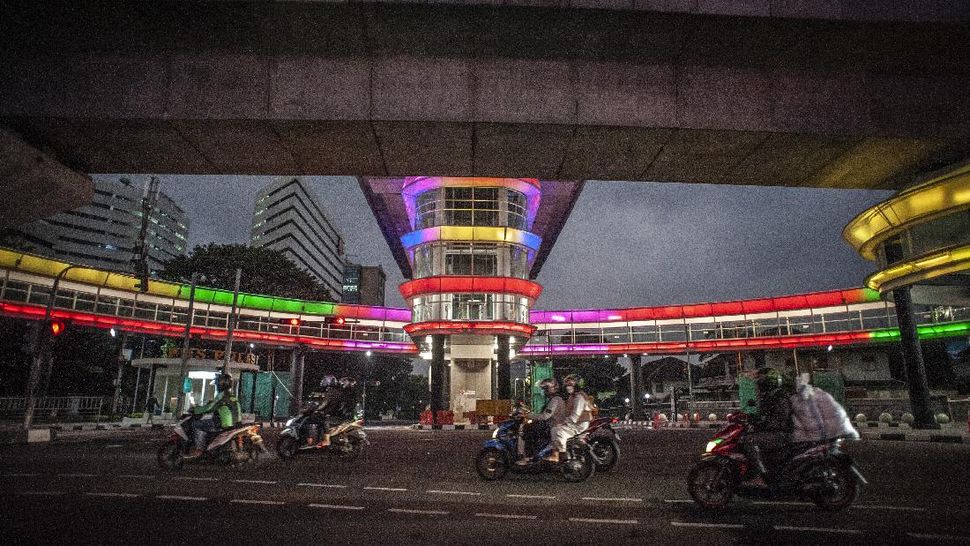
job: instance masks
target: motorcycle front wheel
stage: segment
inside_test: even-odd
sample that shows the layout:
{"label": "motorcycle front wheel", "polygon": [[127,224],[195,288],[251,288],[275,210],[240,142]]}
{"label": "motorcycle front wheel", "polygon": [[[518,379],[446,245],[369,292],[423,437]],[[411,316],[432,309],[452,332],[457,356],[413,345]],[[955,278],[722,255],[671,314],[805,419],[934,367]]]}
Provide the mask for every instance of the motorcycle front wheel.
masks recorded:
{"label": "motorcycle front wheel", "polygon": [[347,445],[341,446],[337,454],[338,458],[345,461],[351,461],[357,459],[361,454],[363,447],[363,441],[357,434],[352,434],[347,437]]}
{"label": "motorcycle front wheel", "polygon": [[277,443],[276,448],[277,453],[280,458],[286,460],[292,459],[297,453],[299,448],[297,439],[291,436],[287,435],[285,436],[281,436]]}
{"label": "motorcycle front wheel", "polygon": [[181,443],[173,439],[165,442],[158,448],[156,456],[157,462],[161,468],[169,470],[177,470],[181,468],[183,464],[182,455],[182,447]]}
{"label": "motorcycle front wheel", "polygon": [[589,448],[571,448],[571,452],[572,457],[560,463],[560,471],[565,481],[573,483],[585,481],[594,473],[596,466],[595,462]]}
{"label": "motorcycle front wheel", "polygon": [[813,478],[818,481],[813,484],[814,489],[810,496],[813,502],[819,507],[827,511],[840,511],[850,506],[857,498],[859,491],[859,485],[857,480],[850,469],[842,465],[827,462],[819,465],[813,470]]}
{"label": "motorcycle front wheel", "polygon": [[609,438],[604,436],[600,436],[590,439],[589,444],[593,457],[596,462],[596,472],[609,472],[615,467],[619,460],[619,448],[616,443]]}
{"label": "motorcycle front wheel", "polygon": [[702,507],[706,509],[720,509],[727,505],[733,498],[738,482],[731,465],[722,461],[709,460],[698,463],[690,472],[688,478],[688,491],[693,500]]}
{"label": "motorcycle front wheel", "polygon": [[476,459],[476,469],[481,478],[490,481],[498,480],[504,477],[509,468],[505,456],[500,450],[493,448],[486,448],[481,451]]}

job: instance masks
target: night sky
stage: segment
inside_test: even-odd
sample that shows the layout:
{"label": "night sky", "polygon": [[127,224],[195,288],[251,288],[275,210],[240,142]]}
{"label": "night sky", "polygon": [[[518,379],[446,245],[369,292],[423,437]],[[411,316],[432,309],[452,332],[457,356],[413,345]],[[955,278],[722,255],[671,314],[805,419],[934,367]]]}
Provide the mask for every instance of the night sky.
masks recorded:
{"label": "night sky", "polygon": [[[841,238],[841,229],[857,213],[888,196],[891,192],[636,182],[605,182],[588,182],[538,278],[545,290],[536,307],[541,309],[619,307],[727,300],[861,286],[866,274],[875,266],[861,259]],[[189,235],[190,245],[212,242],[248,243],[254,194],[274,178],[249,176],[160,176],[162,189],[186,210],[192,222]],[[387,274],[387,305],[405,306],[395,287],[403,280],[354,177],[303,177],[343,236],[349,257],[363,264],[381,264]]]}

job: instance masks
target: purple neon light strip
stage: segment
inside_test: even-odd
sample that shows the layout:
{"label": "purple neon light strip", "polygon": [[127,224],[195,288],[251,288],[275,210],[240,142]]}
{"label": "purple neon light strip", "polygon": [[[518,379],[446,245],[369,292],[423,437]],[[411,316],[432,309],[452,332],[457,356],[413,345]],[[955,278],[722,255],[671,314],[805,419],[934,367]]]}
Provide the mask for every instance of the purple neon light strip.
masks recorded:
{"label": "purple neon light strip", "polygon": [[531,179],[481,178],[470,179],[464,184],[455,182],[461,178],[447,177],[407,177],[402,183],[402,195],[410,225],[415,227],[416,209],[416,200],[419,195],[427,191],[443,187],[504,187],[520,191],[527,196],[527,227],[532,228],[541,200],[541,190],[537,185],[540,181]]}

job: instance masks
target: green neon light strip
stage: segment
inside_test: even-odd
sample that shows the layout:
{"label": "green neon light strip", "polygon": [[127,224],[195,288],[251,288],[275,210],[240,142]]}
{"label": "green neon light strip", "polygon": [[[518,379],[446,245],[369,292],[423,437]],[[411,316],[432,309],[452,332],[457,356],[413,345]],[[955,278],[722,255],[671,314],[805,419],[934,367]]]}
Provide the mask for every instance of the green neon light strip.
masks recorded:
{"label": "green neon light strip", "polygon": [[[965,334],[970,334],[970,321],[941,324],[931,324],[918,326],[917,329],[920,339],[932,339],[944,337],[953,337]],[[877,341],[895,341],[900,339],[900,333],[898,328],[888,328],[869,332],[870,339]]]}

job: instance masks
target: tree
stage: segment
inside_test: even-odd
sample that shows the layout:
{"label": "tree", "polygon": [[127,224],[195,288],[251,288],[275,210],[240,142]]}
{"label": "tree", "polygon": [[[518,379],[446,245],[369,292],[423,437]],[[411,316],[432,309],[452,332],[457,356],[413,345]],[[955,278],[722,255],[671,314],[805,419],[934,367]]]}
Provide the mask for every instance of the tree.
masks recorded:
{"label": "tree", "polygon": [[288,259],[284,253],[277,250],[237,244],[195,246],[188,256],[177,257],[167,262],[160,276],[164,279],[180,282],[188,282],[193,272],[198,273],[200,285],[229,290],[234,289],[235,269],[242,269],[240,292],[260,294],[299,299],[323,301],[334,301],[334,296],[320,281]]}

